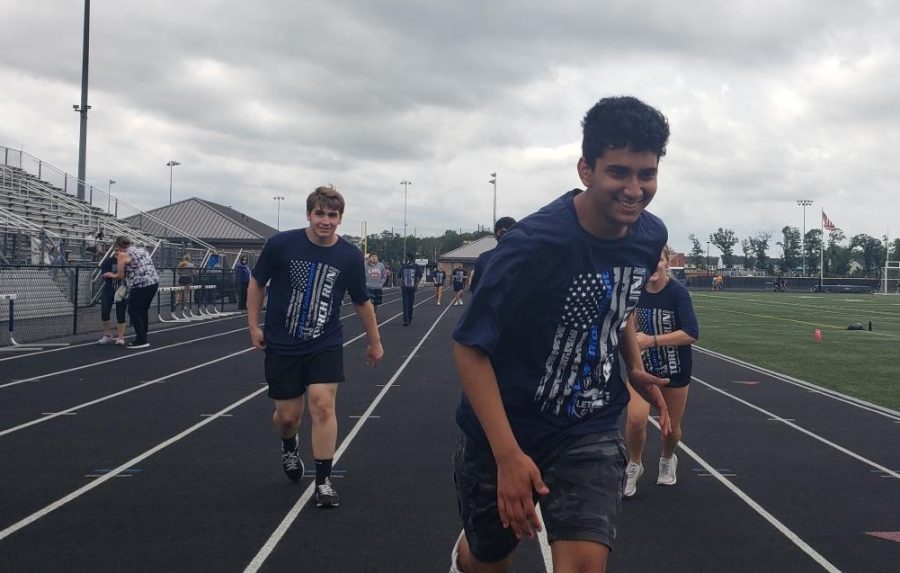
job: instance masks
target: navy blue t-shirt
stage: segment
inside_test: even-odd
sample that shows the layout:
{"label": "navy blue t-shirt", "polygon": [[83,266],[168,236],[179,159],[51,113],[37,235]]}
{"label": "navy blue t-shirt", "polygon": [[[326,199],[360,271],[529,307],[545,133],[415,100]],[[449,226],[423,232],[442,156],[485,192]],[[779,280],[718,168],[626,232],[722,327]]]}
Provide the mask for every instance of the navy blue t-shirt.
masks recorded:
{"label": "navy blue t-shirt", "polygon": [[[598,239],[580,227],[572,200],[580,190],[575,189],[521,221],[503,237],[452,336],[461,344],[477,347],[490,357],[506,412],[519,445],[530,456],[545,454],[568,437],[616,429],[619,414],[630,397],[623,383],[624,364],[619,358],[619,337],[667,240],[667,231],[661,220],[645,211],[624,238],[611,240]],[[488,448],[488,442],[465,394],[455,416],[465,434]]]}
{"label": "navy blue t-shirt", "polygon": [[[699,326],[692,304],[689,291],[676,280],[669,280],[666,286],[658,293],[643,292],[639,300],[636,313],[637,331],[652,335],[661,335],[682,330],[695,339],[699,339]],[[672,383],[679,383],[690,380],[692,368],[692,354],[690,345],[684,346],[668,346],[646,349],[642,352],[645,369],[658,377],[671,378]]]}
{"label": "navy blue t-shirt", "polygon": [[484,271],[491,258],[496,250],[496,246],[480,254],[477,259],[473,271],[473,275],[469,287],[470,291],[473,292]]}
{"label": "navy blue t-shirt", "polygon": [[[117,259],[114,252],[113,255],[104,259],[100,266],[101,274],[109,272],[116,273],[117,271]],[[121,282],[114,279],[104,278],[103,288],[112,291],[116,290]]]}
{"label": "navy blue t-shirt", "polygon": [[401,286],[404,288],[416,288],[422,275],[422,270],[416,263],[404,263],[401,268],[398,274],[401,279]]}
{"label": "navy blue t-shirt", "polygon": [[339,346],[343,343],[340,309],[346,291],[354,303],[361,304],[368,300],[363,255],[360,250],[340,237],[334,245],[326,247],[316,245],[308,239],[305,228],[278,233],[268,239],[252,273],[258,285],[265,285],[270,279],[264,334],[268,350],[281,355],[300,355],[318,351],[325,348]]}
{"label": "navy blue t-shirt", "polygon": [[446,275],[444,271],[437,270],[433,277],[433,283],[435,287],[439,286],[443,286],[445,282],[445,277]]}

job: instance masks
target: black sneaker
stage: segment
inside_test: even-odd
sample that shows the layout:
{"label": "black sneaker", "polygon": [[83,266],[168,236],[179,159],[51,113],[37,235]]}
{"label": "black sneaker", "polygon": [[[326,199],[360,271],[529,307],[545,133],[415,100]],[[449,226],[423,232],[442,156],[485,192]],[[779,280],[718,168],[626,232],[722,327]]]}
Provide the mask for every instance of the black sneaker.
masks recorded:
{"label": "black sneaker", "polygon": [[316,507],[324,508],[333,507],[339,507],[340,503],[339,497],[336,491],[333,487],[330,477],[325,479],[325,482],[321,485],[317,486],[315,493]]}
{"label": "black sneaker", "polygon": [[143,341],[134,340],[126,345],[126,348],[135,349],[146,348],[150,346],[149,342]]}
{"label": "black sneaker", "polygon": [[295,448],[291,451],[286,451],[282,448],[282,464],[285,475],[293,482],[298,482],[303,475],[305,470],[303,462],[299,457],[298,439],[295,435]]}

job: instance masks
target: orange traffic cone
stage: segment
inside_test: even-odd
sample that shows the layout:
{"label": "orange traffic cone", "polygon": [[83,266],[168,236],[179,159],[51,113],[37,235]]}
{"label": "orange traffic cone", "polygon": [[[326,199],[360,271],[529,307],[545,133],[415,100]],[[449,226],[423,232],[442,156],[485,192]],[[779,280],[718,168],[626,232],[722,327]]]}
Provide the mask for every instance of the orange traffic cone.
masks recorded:
{"label": "orange traffic cone", "polygon": [[814,337],[817,342],[820,342],[822,339],[822,333],[821,329],[817,328],[814,331]]}

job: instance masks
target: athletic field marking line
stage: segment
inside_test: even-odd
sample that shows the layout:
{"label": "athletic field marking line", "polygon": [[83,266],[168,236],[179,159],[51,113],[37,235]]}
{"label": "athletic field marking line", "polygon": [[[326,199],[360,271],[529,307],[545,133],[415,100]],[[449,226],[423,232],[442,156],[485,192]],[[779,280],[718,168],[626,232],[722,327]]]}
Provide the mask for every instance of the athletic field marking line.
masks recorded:
{"label": "athletic field marking line", "polygon": [[552,553],[546,529],[543,525],[543,519],[539,503],[536,506],[536,513],[542,525],[542,530],[538,534],[538,541],[544,565],[546,572],[553,573]]}
{"label": "athletic field marking line", "polygon": [[[706,307],[700,306],[699,308],[706,310],[712,310],[716,312],[722,312],[768,319],[777,321],[794,323],[811,326],[825,328],[843,331],[847,329],[843,326],[823,323],[817,323],[768,315],[718,308]],[[879,336],[894,339],[900,338],[896,335],[877,331],[858,331],[871,335]]]}
{"label": "athletic field marking line", "polygon": [[895,313],[889,311],[876,309],[845,308],[832,306],[828,308],[823,308],[817,305],[793,303],[785,301],[778,301],[758,300],[735,297],[729,297],[711,296],[707,294],[698,293],[694,295],[698,298],[704,298],[717,301],[722,300],[744,304],[751,304],[760,305],[768,307],[777,306],[782,306],[815,310],[824,314],[831,314],[851,318],[861,311],[865,311],[873,315],[878,315],[878,319],[892,320],[896,320],[900,319]]}
{"label": "athletic field marking line", "polygon": [[106,473],[90,483],[76,490],[0,531],[0,541],[54,511],[92,490],[144,460],[165,448],[177,442],[215,420],[220,416],[234,409],[264,392],[266,388],[261,388],[217,412],[215,416],[209,417],[179,433],[174,436]]}
{"label": "athletic field marking line", "polygon": [[[25,527],[92,490],[107,481],[124,472],[128,472],[133,466],[175,443],[247,402],[266,391],[265,386],[244,397],[185,430],[117,467],[90,483],[76,490],[21,520],[0,531],[0,541],[19,530]],[[344,343],[344,348],[365,336],[367,333],[363,333]],[[398,314],[383,322],[382,325],[401,315]]]}
{"label": "athletic field marking line", "polygon": [[[92,341],[68,346],[35,352],[26,355],[14,356],[6,358],[0,358],[0,362],[4,361],[29,357],[37,355],[91,346],[97,346],[96,341]],[[153,330],[151,333],[155,334],[199,326],[202,324],[211,324],[245,316],[244,314],[235,316],[221,317],[214,320],[210,320],[203,322],[197,322],[185,325],[167,328]],[[133,338],[134,335],[130,334],[125,336],[125,339]]]}
{"label": "athletic field marking line", "polygon": [[[312,496],[315,489],[315,484],[311,483],[278,525],[256,555],[252,559],[245,569],[244,573],[250,573],[258,571],[291,526]],[[411,361],[413,357],[450,308],[449,304],[438,317],[413,350],[410,356],[406,358],[382,390],[378,393],[369,406],[341,443],[333,458],[333,463],[336,463],[347,449],[380,402],[387,394],[392,384],[404,371]]]}
{"label": "athletic field marking line", "polygon": [[[677,446],[700,464],[704,469],[761,516],[824,569],[831,573],[841,573],[840,570],[819,553],[743,491],[717,471],[698,454],[688,447],[684,442],[680,442]],[[650,420],[656,428],[660,429],[658,422]]]}
{"label": "athletic field marking line", "polygon": [[871,403],[809,382],[781,373],[714,351],[698,346],[693,346],[697,351],[769,376],[777,380],[798,386],[852,406],[898,421],[900,421],[900,413],[889,408]]}
{"label": "athletic field marking line", "polygon": [[[53,419],[65,415],[73,415],[78,410],[121,396],[150,385],[162,383],[166,380],[239,355],[254,350],[256,347],[250,347],[176,372],[118,391],[55,413],[44,413],[42,418],[38,418],[10,428],[0,431],[0,437],[10,434],[15,432]],[[401,316],[401,312],[382,322],[385,324]],[[266,383],[260,384],[267,387]],[[229,331],[233,333],[238,331]]]}
{"label": "athletic field marking line", "polygon": [[792,428],[865,464],[889,474],[893,477],[900,479],[900,475],[886,467],[860,455],[823,437],[781,417],[716,387],[704,381],[692,376],[692,380],[704,385],[732,399],[772,418],[776,418],[782,423]]}

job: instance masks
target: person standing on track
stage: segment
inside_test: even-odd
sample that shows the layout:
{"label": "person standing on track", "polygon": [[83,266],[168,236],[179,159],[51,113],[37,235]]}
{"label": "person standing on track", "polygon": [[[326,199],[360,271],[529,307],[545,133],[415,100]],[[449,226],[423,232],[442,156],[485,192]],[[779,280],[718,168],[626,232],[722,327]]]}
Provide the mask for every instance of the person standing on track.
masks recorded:
{"label": "person standing on track", "polygon": [[451,302],[451,305],[463,305],[464,290],[468,281],[469,274],[463,267],[462,263],[457,263],[451,274],[452,286],[454,293],[454,297]]}
{"label": "person standing on track", "polygon": [[452,552],[451,572],[507,571],[519,538],[533,538],[542,527],[534,507],[539,498],[556,571],[603,571],[616,538],[626,462],[625,446],[618,430],[618,418],[629,399],[625,378],[659,409],[663,433],[669,432],[668,412],[658,386],[667,382],[644,371],[631,313],[668,237],[664,222],[644,210],[656,193],[658,165],[669,136],[668,122],[659,111],[630,96],[600,100],[584,117],[582,153],[576,169],[585,189],[574,189],[513,226],[498,246],[453,334],[455,360],[464,391],[456,416],[463,434],[454,456],[454,475],[463,530]]}
{"label": "person standing on track", "polygon": [[194,274],[195,270],[195,266],[192,262],[190,254],[185,254],[177,265],[176,269],[178,276],[178,284],[181,288],[179,290],[176,305],[180,303],[183,311],[184,310],[186,301],[190,303],[191,297],[191,287],[193,283]]}
{"label": "person standing on track", "polygon": [[[656,376],[670,378],[670,383],[661,389],[671,419],[672,433],[663,437],[663,450],[660,458],[657,485],[675,485],[678,459],[674,452],[682,436],[681,425],[685,409],[692,369],[692,345],[699,337],[699,327],[688,290],[676,280],[671,280],[669,269],[671,251],[667,246],[663,251],[656,270],[648,281],[637,307],[637,340],[646,370]],[[650,405],[632,389],[627,411],[626,438],[629,460],[626,470],[625,498],[635,496],[637,483],[644,471],[641,460],[646,438],[646,431]]]}
{"label": "person standing on track", "polygon": [[137,349],[149,347],[148,335],[149,327],[149,309],[159,285],[159,275],[152,262],[150,254],[143,248],[134,246],[132,240],[125,236],[118,236],[114,242],[118,253],[115,273],[110,272],[104,273],[102,277],[117,280],[124,279],[128,289],[128,314],[135,332],[135,339],[125,346],[130,349]]}
{"label": "person standing on track", "polygon": [[234,269],[235,277],[235,281],[238,288],[238,310],[247,310],[247,293],[249,286],[251,275],[251,271],[248,265],[248,257],[242,256]]}
{"label": "person standing on track", "polygon": [[401,267],[398,273],[398,277],[401,281],[401,289],[403,309],[403,326],[407,326],[411,323],[417,287],[422,275],[422,270],[415,262],[415,256],[411,253],[407,253],[405,262]]}
{"label": "person standing on track", "polygon": [[438,267],[433,276],[433,283],[435,290],[436,305],[442,305],[442,294],[446,279],[446,273]]}
{"label": "person standing on track", "polygon": [[[104,345],[114,341],[116,345],[125,346],[125,340],[127,299],[123,298],[117,300],[116,293],[121,285],[120,281],[105,277],[101,293],[101,317],[103,329],[103,336],[96,343]],[[117,275],[117,257],[118,251],[114,249],[113,253],[102,261],[100,266],[101,272],[104,276],[109,273],[113,276]],[[114,304],[115,306],[117,322],[117,336],[113,339],[110,325],[111,311]]]}
{"label": "person standing on track", "polygon": [[377,254],[373,253],[369,253],[365,268],[366,274],[366,284],[369,298],[372,302],[373,308],[376,313],[378,308],[382,303],[384,286],[387,279],[387,273],[384,264],[379,262]]}
{"label": "person standing on track", "polygon": [[[471,278],[469,282],[469,288],[470,292],[474,292],[478,281],[490,259],[496,250],[496,246],[484,252],[479,255],[476,261]],[[494,235],[498,245],[501,238],[516,222],[514,218],[510,217],[502,217],[496,221],[494,229]]]}
{"label": "person standing on track", "polygon": [[[332,187],[319,187],[306,198],[309,227],[281,232],[269,238],[256,263],[248,291],[248,323],[252,345],[265,352],[265,373],[269,396],[275,403],[273,422],[282,440],[282,468],[288,478],[296,483],[303,476],[304,466],[300,457],[298,432],[304,408],[308,406],[312,423],[312,448],[316,469],[315,503],[319,507],[337,507],[341,502],[330,478],[337,439],[335,404],[338,384],[344,381],[343,360],[343,339],[340,311],[345,293],[349,292],[367,336],[366,362],[373,367],[381,363],[383,352],[374,311],[366,291],[366,278],[362,251],[336,234],[345,208],[344,198]],[[264,329],[259,327],[260,313],[266,290],[266,282],[269,286]]]}

